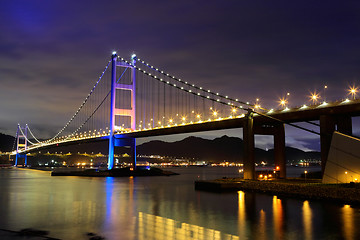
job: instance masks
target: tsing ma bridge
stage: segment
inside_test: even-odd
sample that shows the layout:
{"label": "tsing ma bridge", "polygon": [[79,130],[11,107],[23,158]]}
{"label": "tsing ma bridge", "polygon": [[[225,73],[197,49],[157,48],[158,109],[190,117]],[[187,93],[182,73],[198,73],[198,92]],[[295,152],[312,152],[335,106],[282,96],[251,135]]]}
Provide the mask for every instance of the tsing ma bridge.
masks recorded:
{"label": "tsing ma bridge", "polygon": [[[19,164],[20,158],[24,159],[24,164],[27,165],[27,153],[41,149],[85,142],[109,140],[108,169],[112,169],[114,165],[114,147],[126,146],[131,148],[131,155],[134,167],[136,167],[136,138],[145,137],[236,128],[243,128],[244,152],[244,179],[255,179],[254,134],[274,136],[275,165],[280,171],[280,177],[286,178],[285,139],[285,129],[283,125],[287,124],[311,133],[320,135],[322,167],[325,166],[330,146],[332,132],[337,131],[350,135],[352,134],[352,117],[360,115],[360,101],[354,98],[336,102],[325,102],[317,103],[317,94],[313,95],[313,104],[292,108],[286,107],[286,99],[280,100],[284,108],[276,110],[263,108],[257,103],[251,103],[243,101],[197,86],[167,73],[132,55],[130,62],[120,57],[114,52],[110,60],[91,90],[75,113],[58,133],[50,139],[40,142],[33,134],[28,125],[24,127],[18,125],[16,144],[16,150],[11,154],[16,155],[15,165]],[[305,122],[319,127],[319,131],[313,131],[295,124],[300,122]],[[351,93],[356,93],[353,88]]]}

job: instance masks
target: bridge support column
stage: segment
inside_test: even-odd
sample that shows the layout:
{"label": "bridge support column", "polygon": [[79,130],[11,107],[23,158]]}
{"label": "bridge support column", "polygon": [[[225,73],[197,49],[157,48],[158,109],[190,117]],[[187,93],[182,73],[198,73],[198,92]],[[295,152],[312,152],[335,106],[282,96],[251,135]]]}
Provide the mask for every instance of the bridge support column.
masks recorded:
{"label": "bridge support column", "polygon": [[337,116],[337,123],[336,121],[337,127],[337,131],[344,134],[352,136],[352,121],[351,116],[341,115],[343,116]]}
{"label": "bridge support column", "polygon": [[133,168],[134,171],[136,168],[136,155],[137,157],[136,148],[136,139],[134,138],[120,138],[114,137],[114,147],[130,147],[131,156],[131,160]]}
{"label": "bridge support column", "polygon": [[115,137],[114,139],[115,123],[115,101],[116,87],[115,89],[116,81],[116,67],[117,57],[116,53],[113,53],[112,58],[112,64],[111,82],[110,103],[110,125],[109,129],[110,131],[109,138],[109,142],[108,163],[108,169],[111,170],[114,166],[114,147],[115,147],[114,143]]}
{"label": "bridge support column", "polygon": [[[112,71],[111,76],[110,115],[110,128],[109,143],[109,147],[108,170],[112,169],[114,166],[114,147],[116,146],[114,133],[116,129],[121,128],[121,126],[116,126],[116,116],[125,116],[131,118],[131,123],[130,130],[136,130],[136,93],[135,95],[136,87],[136,68],[135,70],[136,59],[137,59],[135,54],[132,55],[132,63],[130,64],[121,60],[117,60],[117,55],[115,51],[112,56]],[[131,91],[131,108],[115,108],[116,92],[117,88],[123,91]],[[132,84],[123,84],[118,82],[116,75],[116,67],[131,68],[131,76]],[[131,146],[133,153],[135,157],[133,163],[135,163],[132,168],[135,169],[136,167],[136,142],[134,138],[134,144],[126,146]]]}
{"label": "bridge support column", "polygon": [[255,179],[255,166],[254,145],[254,137],[253,118],[253,114],[250,110],[246,117],[247,118],[244,125],[243,130],[244,151],[243,166],[244,164],[244,179],[251,179],[251,180]]}
{"label": "bridge support column", "polygon": [[284,124],[280,124],[275,126],[274,141],[274,153],[275,169],[279,169],[280,173],[280,178],[286,178],[286,166],[285,147],[285,129]]}
{"label": "bridge support column", "polygon": [[27,132],[28,126],[26,125],[27,126],[23,128],[18,124],[16,144],[16,151],[15,166],[17,166],[19,162],[19,158],[24,158],[24,166],[27,166],[27,155],[25,151],[25,153],[20,153],[18,152],[24,150],[26,151],[27,149]]}
{"label": "bridge support column", "polygon": [[255,134],[264,135],[270,135],[274,137],[274,157],[275,169],[280,172],[279,173],[279,177],[282,178],[286,178],[286,167],[285,146],[285,128],[283,123],[274,123],[276,124],[264,125],[256,125],[254,126],[254,130]]}
{"label": "bridge support column", "polygon": [[136,170],[136,158],[137,154],[136,149],[136,140],[137,139],[133,138],[131,144],[131,154],[132,162],[133,170]]}
{"label": "bridge support column", "polygon": [[321,115],[320,118],[320,133],[321,153],[321,159],[322,173],[324,173],[325,168],[330,148],[332,135],[335,130],[336,122],[334,116],[325,115]]}

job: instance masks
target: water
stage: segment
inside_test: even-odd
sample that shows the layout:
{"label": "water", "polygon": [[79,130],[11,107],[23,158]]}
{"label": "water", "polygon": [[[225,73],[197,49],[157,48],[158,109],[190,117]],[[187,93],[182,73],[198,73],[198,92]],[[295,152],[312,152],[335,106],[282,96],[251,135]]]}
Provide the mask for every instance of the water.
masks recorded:
{"label": "water", "polygon": [[[227,193],[213,193],[194,190],[194,180],[219,178],[224,176],[233,177],[239,175],[237,168],[192,167],[194,168],[171,168],[182,175],[167,177],[108,178],[62,177],[51,177],[49,172],[21,169],[0,169],[0,229],[19,230],[25,228],[33,228],[51,231],[49,236],[64,239],[90,239],[85,233],[92,232],[109,239],[250,239],[359,239],[360,209],[347,205],[316,201],[307,201],[291,198],[279,198],[275,196],[256,193],[239,192]],[[302,169],[291,169],[288,174],[301,173]]]}

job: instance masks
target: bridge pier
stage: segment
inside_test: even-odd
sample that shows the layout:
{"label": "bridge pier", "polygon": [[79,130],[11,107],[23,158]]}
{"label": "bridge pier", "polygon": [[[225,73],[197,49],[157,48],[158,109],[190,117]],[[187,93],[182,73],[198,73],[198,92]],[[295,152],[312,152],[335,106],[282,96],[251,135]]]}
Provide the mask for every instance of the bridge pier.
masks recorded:
{"label": "bridge pier", "polygon": [[324,173],[325,168],[328,157],[329,151],[330,149],[332,136],[335,130],[337,130],[337,131],[348,135],[352,135],[352,121],[351,116],[345,115],[321,115],[320,118],[320,133],[321,155],[321,159],[322,173]]}
{"label": "bridge pier", "polygon": [[274,123],[276,124],[264,125],[255,125],[254,130],[255,134],[264,135],[272,135],[274,138],[274,159],[275,169],[280,172],[279,173],[279,177],[282,178],[286,178],[286,167],[285,146],[285,128],[283,123]]}
{"label": "bridge pier", "polygon": [[[130,130],[136,130],[136,99],[135,95],[136,87],[136,71],[135,66],[137,58],[135,54],[132,55],[132,60],[131,65],[126,62],[116,60],[118,59],[116,52],[113,52],[111,64],[112,68],[111,77],[111,83],[110,106],[110,124],[109,145],[108,168],[110,171],[114,166],[114,148],[117,146],[129,146],[131,147],[133,167],[134,171],[136,168],[136,139],[132,138],[126,139],[116,138],[114,133],[116,128],[120,127],[116,125],[116,116],[125,116],[131,118],[131,123]],[[115,104],[116,98],[116,90],[118,89],[125,91],[130,91],[131,95],[131,104],[130,108],[116,108]],[[132,84],[122,84],[118,83],[116,72],[116,67],[131,68],[131,76]]]}
{"label": "bridge pier", "polygon": [[27,126],[23,128],[18,124],[17,132],[16,137],[17,135],[16,144],[16,149],[15,166],[19,165],[18,164],[18,161],[20,157],[24,158],[24,166],[27,166],[27,156],[26,152],[24,153],[19,153],[20,149],[26,151],[27,149],[28,141],[27,143],[27,138],[28,126],[26,125]]}
{"label": "bridge pier", "polygon": [[275,169],[279,169],[280,174],[279,178],[286,178],[286,165],[285,146],[285,128],[284,124],[279,124],[275,126],[274,141],[274,153]]}
{"label": "bridge pier", "polygon": [[255,179],[255,167],[254,142],[254,138],[253,117],[253,112],[249,111],[246,117],[245,116],[246,119],[244,123],[243,131],[244,153],[243,163],[244,167],[244,179]]}
{"label": "bridge pier", "polygon": [[344,134],[348,135],[352,135],[352,120],[351,116],[347,115],[339,115],[341,116],[337,116],[337,123],[336,121],[337,127],[337,131]]}
{"label": "bridge pier", "polygon": [[24,158],[24,166],[27,166],[27,154],[23,154],[17,153],[15,156],[15,162],[14,166],[17,166],[18,164],[19,158]]}
{"label": "bridge pier", "polygon": [[[132,164],[133,166],[133,170],[135,170],[136,166],[136,138],[118,138],[114,137],[114,147],[130,147]],[[112,154],[114,153],[114,149],[112,152]],[[112,158],[115,156],[113,154]],[[111,170],[113,167],[112,165],[112,167]]]}

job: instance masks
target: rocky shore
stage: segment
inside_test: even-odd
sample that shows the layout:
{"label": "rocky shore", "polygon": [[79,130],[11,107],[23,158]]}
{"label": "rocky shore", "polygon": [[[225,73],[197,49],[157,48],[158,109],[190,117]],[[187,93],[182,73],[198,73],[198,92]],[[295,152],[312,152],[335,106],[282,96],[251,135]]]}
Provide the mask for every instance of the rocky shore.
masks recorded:
{"label": "rocky shore", "polygon": [[145,169],[140,168],[135,170],[131,170],[130,168],[120,168],[118,169],[106,170],[90,169],[82,170],[64,171],[58,170],[60,171],[53,171],[51,172],[51,176],[72,176],[95,177],[119,177],[140,176],[166,176],[177,175],[179,174],[169,171],[165,171],[161,169],[157,168],[153,168]]}
{"label": "rocky shore", "polygon": [[239,190],[264,193],[287,197],[293,197],[305,199],[311,199],[335,201],[348,204],[360,204],[360,183],[338,184],[323,184],[318,180],[291,179],[266,181],[250,180],[246,180],[235,178],[225,178],[211,181],[195,181],[195,190],[202,190],[219,192],[226,191],[237,191]]}

